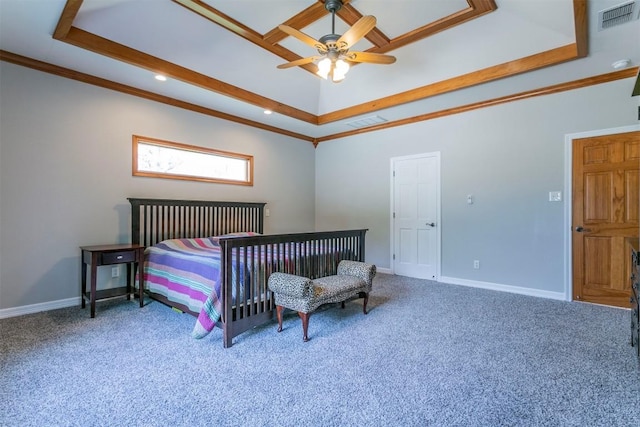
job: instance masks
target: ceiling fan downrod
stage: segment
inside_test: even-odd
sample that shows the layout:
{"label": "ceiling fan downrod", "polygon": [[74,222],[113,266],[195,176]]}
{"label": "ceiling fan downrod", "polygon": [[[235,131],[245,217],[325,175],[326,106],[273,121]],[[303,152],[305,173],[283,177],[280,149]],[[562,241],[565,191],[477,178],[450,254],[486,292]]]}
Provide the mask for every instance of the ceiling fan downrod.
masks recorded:
{"label": "ceiling fan downrod", "polygon": [[340,55],[336,43],[341,37],[335,33],[335,15],[343,6],[342,0],[325,0],[325,9],[331,13],[332,17],[332,26],[331,33],[324,36],[319,39],[328,49],[323,60],[318,63],[318,74],[326,80],[330,75],[332,82],[339,82],[343,80],[345,75],[348,71],[349,67],[347,63],[339,59]]}
{"label": "ceiling fan downrod", "polygon": [[342,1],[340,0],[326,0],[325,3],[325,9],[331,13],[332,15],[332,34],[335,34],[335,13],[341,9],[343,5]]}

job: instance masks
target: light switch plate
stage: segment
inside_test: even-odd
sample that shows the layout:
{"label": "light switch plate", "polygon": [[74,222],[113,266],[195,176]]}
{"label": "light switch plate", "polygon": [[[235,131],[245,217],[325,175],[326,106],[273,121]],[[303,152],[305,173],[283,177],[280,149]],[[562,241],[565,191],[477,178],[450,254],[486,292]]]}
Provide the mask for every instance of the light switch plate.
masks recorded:
{"label": "light switch plate", "polygon": [[549,194],[549,201],[552,202],[557,202],[562,201],[562,195],[560,191],[550,191]]}

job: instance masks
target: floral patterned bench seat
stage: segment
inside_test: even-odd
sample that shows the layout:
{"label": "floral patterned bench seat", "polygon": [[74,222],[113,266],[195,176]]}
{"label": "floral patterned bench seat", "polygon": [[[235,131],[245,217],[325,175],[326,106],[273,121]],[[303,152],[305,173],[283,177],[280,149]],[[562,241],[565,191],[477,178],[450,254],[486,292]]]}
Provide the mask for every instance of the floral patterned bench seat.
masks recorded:
{"label": "floral patterned bench seat", "polygon": [[290,274],[277,272],[270,275],[268,282],[269,289],[274,293],[278,323],[278,332],[282,332],[282,315],[284,308],[297,311],[302,321],[304,342],[308,341],[308,324],[311,313],[323,304],[342,302],[343,309],[346,300],[356,297],[363,297],[363,311],[366,315],[368,298],[376,272],[376,266],[361,262],[344,260],[339,263],[336,275],[328,276],[312,280],[308,278]]}

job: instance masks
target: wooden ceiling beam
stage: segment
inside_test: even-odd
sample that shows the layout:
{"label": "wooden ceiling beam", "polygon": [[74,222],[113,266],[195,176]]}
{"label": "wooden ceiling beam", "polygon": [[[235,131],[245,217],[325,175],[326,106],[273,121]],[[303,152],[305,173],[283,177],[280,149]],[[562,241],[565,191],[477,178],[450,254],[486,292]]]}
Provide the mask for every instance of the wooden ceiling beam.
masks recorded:
{"label": "wooden ceiling beam", "polygon": [[[353,26],[363,15],[351,5],[349,4],[343,6],[337,13],[338,16],[350,26]],[[365,35],[365,38],[377,48],[388,45],[390,40],[383,32],[376,27],[374,27],[370,32]]]}
{"label": "wooden ceiling beam", "polygon": [[468,21],[472,20],[498,9],[494,0],[468,0],[470,7],[459,11],[394,38],[388,44],[375,49],[371,49],[368,51],[379,53],[387,53],[391,51],[426,38],[435,34],[449,29]]}
{"label": "wooden ceiling beam", "polygon": [[281,103],[219,80],[128,47],[72,26],[67,35],[62,41],[99,54],[167,76],[238,100],[264,109],[268,109],[311,124],[317,124],[317,116],[299,109]]}
{"label": "wooden ceiling beam", "polygon": [[[298,30],[302,30],[309,25],[327,15],[328,12],[326,10],[323,3],[317,2],[302,11],[281,24],[289,26]],[[288,35],[276,27],[264,35],[263,39],[271,45],[275,45],[287,37]]]}
{"label": "wooden ceiling beam", "polygon": [[407,125],[479,109],[540,96],[548,95],[610,82],[635,76],[639,72],[640,68],[636,67],[573,81],[566,82],[537,89],[482,101],[428,113],[375,125],[364,128],[328,135],[323,137],[315,138],[313,142],[316,147],[319,143],[341,138],[387,129],[400,126]]}
{"label": "wooden ceiling beam", "polygon": [[59,20],[53,34],[53,38],[59,40],[63,39],[68,33],[76,17],[83,2],[83,0],[67,0],[64,7]]}
{"label": "wooden ceiling beam", "polygon": [[[176,3],[212,22],[233,33],[282,58],[286,61],[292,61],[302,58],[293,52],[277,44],[272,44],[259,33],[200,0],[171,0]],[[313,63],[301,66],[309,71],[314,73],[318,70]]]}
{"label": "wooden ceiling beam", "polygon": [[575,44],[565,46],[529,56],[451,78],[393,95],[328,113],[318,116],[318,124],[321,125],[380,110],[420,100],[442,94],[511,76],[571,60],[576,59],[578,50]]}
{"label": "wooden ceiling beam", "polygon": [[89,84],[111,90],[142,98],[221,119],[279,134],[314,143],[314,138],[304,135],[236,116],[169,97],[87,74],[66,68],[51,64],[29,58],[6,51],[0,50],[0,60],[37,70],[43,72]]}
{"label": "wooden ceiling beam", "polygon": [[[318,116],[305,112],[226,83],[162,60],[73,27],[72,23],[82,3],[82,0],[68,0],[54,33],[54,38],[137,66],[155,71],[161,71],[174,78],[215,92],[313,124],[320,125],[372,112],[441,94],[582,57],[587,54],[587,25],[586,0],[573,0],[575,17],[576,43],[498,65],[393,95]],[[383,50],[397,48],[401,43],[408,44],[447,28],[446,20],[458,24],[496,9],[495,0],[467,0],[471,7],[451,15],[432,25],[427,25],[393,40],[379,49]],[[258,45],[271,49],[277,49],[279,45],[272,45],[267,42],[256,32],[246,27],[238,31],[246,36],[256,40]],[[242,25],[228,17],[219,14],[215,10],[214,16],[221,16],[221,22],[227,22],[229,27]],[[307,9],[313,9],[317,13],[325,8],[323,1],[319,0],[318,4]],[[306,18],[302,16],[296,18],[298,23],[307,22],[314,16],[310,12]],[[198,0],[173,0],[178,3],[185,2],[205,4]],[[317,143],[320,138],[310,138]],[[348,19],[357,19],[357,14]],[[296,59],[300,57],[292,53]]]}

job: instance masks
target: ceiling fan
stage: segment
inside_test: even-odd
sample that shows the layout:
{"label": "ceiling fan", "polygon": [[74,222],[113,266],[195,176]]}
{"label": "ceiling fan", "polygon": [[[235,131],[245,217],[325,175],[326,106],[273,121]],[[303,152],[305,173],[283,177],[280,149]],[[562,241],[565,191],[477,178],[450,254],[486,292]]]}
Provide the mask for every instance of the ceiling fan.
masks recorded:
{"label": "ceiling fan", "polygon": [[317,40],[298,30],[286,25],[278,25],[280,30],[314,48],[318,51],[319,55],[303,58],[280,65],[276,68],[283,69],[308,64],[319,59],[317,74],[325,79],[331,78],[332,82],[339,82],[343,80],[349,69],[349,62],[373,63],[378,64],[393,64],[396,60],[395,56],[366,52],[350,52],[348,50],[376,26],[376,18],[372,16],[363,16],[350,28],[342,35],[335,34],[335,13],[341,9],[343,4],[342,0],[325,0],[325,9],[332,13],[332,32]]}

